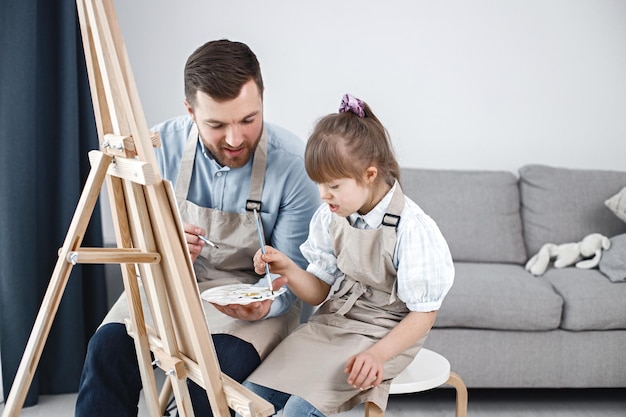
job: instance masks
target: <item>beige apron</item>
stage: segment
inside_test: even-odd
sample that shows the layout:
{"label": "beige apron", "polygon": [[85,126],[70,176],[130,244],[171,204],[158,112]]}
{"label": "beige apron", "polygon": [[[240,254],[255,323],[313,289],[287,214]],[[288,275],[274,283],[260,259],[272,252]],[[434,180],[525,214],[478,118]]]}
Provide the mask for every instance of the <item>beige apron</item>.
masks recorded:
{"label": "beige apron", "polygon": [[381,228],[365,230],[352,227],[343,217],[333,216],[330,227],[330,231],[338,261],[338,267],[346,275],[337,292],[330,297],[310,319],[282,342],[253,374],[248,378],[251,382],[302,397],[326,415],[347,411],[360,403],[368,401],[376,403],[382,410],[386,409],[390,381],[402,371],[413,359],[425,341],[426,335],[409,349],[383,364],[385,379],[379,387],[363,391],[354,388],[346,382],[348,375],[343,372],[349,357],[368,348],[383,337],[404,318],[409,311],[404,303],[396,297],[396,271],[392,263],[396,240],[396,229],[404,203],[404,197],[398,183]]}
{"label": "beige apron", "polygon": [[[202,207],[186,200],[192,174],[198,137],[198,127],[194,124],[188,137],[182,157],[175,189],[175,194],[183,221],[203,227],[207,232],[207,238],[219,245],[218,249],[205,245],[201,254],[193,264],[200,292],[212,287],[230,284],[245,283],[256,283],[261,277],[254,272],[252,259],[260,244],[253,212],[246,209],[243,213],[224,212],[220,210]],[[252,322],[238,320],[221,313],[209,303],[203,301],[204,310],[211,333],[225,333],[234,335],[252,344],[262,359],[298,325],[302,303],[296,302],[283,316]],[[248,208],[256,207],[260,212],[260,206],[267,159],[267,137],[265,129],[254,154],[250,187],[247,203]],[[104,319],[103,324],[111,322],[122,322],[129,315],[125,292],[123,293]],[[146,322],[152,324],[152,319],[148,310],[145,295],[142,289],[142,300]]]}

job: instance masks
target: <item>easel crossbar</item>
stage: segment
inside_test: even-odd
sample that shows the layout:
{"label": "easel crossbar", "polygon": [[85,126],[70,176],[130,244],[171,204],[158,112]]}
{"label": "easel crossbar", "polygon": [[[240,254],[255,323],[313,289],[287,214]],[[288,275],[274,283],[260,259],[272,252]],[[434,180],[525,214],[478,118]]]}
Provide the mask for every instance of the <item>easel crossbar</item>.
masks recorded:
{"label": "easel crossbar", "polygon": [[156,263],[160,262],[161,257],[159,253],[153,252],[143,252],[135,250],[131,248],[124,249],[110,250],[113,248],[95,248],[89,249],[81,248],[80,250],[70,252],[67,257],[68,262],[75,264],[108,264],[139,263]]}

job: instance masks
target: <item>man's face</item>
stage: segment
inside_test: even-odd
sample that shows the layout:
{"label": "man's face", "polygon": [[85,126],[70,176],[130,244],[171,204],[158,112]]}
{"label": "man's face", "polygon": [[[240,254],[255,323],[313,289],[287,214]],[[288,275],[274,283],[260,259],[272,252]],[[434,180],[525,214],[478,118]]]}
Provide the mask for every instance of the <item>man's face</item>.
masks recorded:
{"label": "man's face", "polygon": [[261,137],[263,126],[263,107],[262,98],[255,81],[251,80],[244,84],[238,97],[232,100],[219,102],[214,100],[208,95],[200,91],[196,92],[196,99],[193,109],[186,99],[185,104],[190,115],[198,127],[201,140],[215,158],[220,165],[235,168],[244,166],[252,156]]}

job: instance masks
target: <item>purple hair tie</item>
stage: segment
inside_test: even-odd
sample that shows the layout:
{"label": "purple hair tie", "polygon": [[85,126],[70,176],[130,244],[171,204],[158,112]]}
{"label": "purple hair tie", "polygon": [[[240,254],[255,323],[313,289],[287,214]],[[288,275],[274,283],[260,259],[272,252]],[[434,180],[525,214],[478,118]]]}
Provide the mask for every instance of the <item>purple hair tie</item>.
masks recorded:
{"label": "purple hair tie", "polygon": [[339,109],[339,113],[351,112],[362,118],[365,117],[365,106],[363,102],[359,99],[355,97],[350,94],[344,94]]}

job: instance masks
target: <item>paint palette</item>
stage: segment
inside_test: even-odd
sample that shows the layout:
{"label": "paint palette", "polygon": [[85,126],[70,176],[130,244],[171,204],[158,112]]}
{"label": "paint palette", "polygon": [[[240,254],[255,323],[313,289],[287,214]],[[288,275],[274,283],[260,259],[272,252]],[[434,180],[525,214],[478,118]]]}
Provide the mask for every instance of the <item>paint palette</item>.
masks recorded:
{"label": "paint palette", "polygon": [[222,305],[234,304],[245,305],[255,302],[267,300],[272,300],[286,291],[286,287],[282,287],[271,292],[268,287],[261,287],[250,284],[233,284],[213,288],[206,290],[201,293],[201,298],[206,301],[217,304]]}

